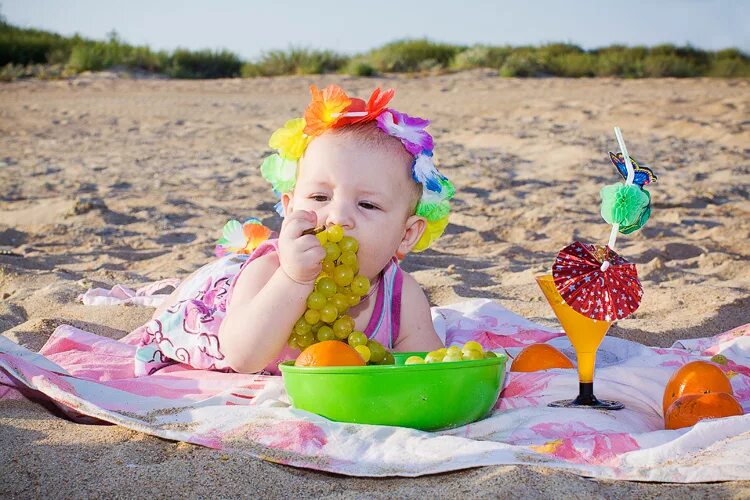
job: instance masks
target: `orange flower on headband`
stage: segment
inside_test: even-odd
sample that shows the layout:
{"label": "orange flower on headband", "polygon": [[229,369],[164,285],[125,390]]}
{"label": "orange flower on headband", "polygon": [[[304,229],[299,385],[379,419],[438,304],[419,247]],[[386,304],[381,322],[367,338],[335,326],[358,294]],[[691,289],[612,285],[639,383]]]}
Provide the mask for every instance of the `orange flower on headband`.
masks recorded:
{"label": "orange flower on headband", "polygon": [[312,101],[305,111],[304,116],[306,125],[304,129],[304,133],[310,136],[317,136],[334,126],[340,118],[340,114],[346,111],[350,106],[352,101],[340,87],[336,85],[330,85],[321,92],[316,86],[311,85],[310,89],[312,96]]}
{"label": "orange flower on headband", "polygon": [[379,88],[375,88],[367,103],[363,99],[352,98],[352,103],[345,112],[366,112],[367,114],[363,116],[349,117],[343,117],[335,123],[334,127],[371,121],[377,118],[385,109],[395,93],[395,89],[389,89],[384,92]]}

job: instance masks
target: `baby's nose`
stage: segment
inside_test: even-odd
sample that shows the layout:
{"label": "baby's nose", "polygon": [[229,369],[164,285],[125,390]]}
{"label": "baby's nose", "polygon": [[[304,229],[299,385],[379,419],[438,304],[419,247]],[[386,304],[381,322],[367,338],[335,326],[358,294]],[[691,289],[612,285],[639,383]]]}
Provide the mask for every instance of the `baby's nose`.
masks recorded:
{"label": "baby's nose", "polygon": [[334,225],[338,225],[346,230],[350,230],[354,228],[354,219],[350,209],[342,204],[336,204],[331,206],[326,217],[326,227]]}

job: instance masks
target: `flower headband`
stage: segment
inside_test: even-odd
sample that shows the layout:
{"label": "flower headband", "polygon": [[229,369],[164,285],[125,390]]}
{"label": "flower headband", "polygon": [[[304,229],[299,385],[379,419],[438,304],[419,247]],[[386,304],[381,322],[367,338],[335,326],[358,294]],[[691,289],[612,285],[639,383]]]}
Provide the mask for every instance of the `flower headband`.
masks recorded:
{"label": "flower headband", "polygon": [[[379,129],[401,141],[407,151],[413,155],[412,174],[413,180],[423,186],[422,195],[416,207],[416,215],[426,218],[427,228],[412,251],[419,252],[425,250],[442,234],[447,225],[451,199],[455,193],[454,185],[437,170],[432,160],[433,140],[425,128],[430,122],[424,119],[410,116],[387,107],[395,92],[392,88],[382,92],[380,88],[375,89],[368,101],[349,97],[339,86],[331,85],[321,91],[312,84],[311,89],[312,100],[305,111],[303,118],[288,120],[284,126],[273,133],[269,141],[269,146],[278,152],[265,158],[261,166],[262,176],[271,183],[277,196],[295,188],[297,164],[312,139],[333,128],[338,128],[353,124],[376,121]],[[276,209],[283,215],[279,204]]]}

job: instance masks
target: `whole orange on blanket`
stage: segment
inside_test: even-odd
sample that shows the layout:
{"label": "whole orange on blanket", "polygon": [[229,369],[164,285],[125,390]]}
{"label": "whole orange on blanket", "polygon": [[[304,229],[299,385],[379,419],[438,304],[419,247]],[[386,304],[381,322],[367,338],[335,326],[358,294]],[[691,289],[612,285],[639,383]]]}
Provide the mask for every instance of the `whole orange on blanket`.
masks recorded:
{"label": "whole orange on blanket", "polygon": [[704,419],[743,415],[743,409],[733,395],[722,392],[717,393],[693,394],[684,395],[676,400],[670,405],[665,414],[665,428],[674,430],[695,425],[699,421]]}
{"label": "whole orange on blanket", "polygon": [[343,342],[336,340],[330,340],[317,343],[310,346],[300,353],[295,362],[295,366],[364,366],[365,362],[358,352],[354,348]]}
{"label": "whole orange on blanket", "polygon": [[522,349],[512,362],[510,372],[531,372],[556,368],[574,368],[573,363],[559,350],[548,344],[539,343],[533,344]]}
{"label": "whole orange on blanket", "polygon": [[676,400],[684,395],[689,394],[726,393],[732,395],[733,391],[730,381],[723,371],[714,363],[699,360],[687,363],[677,370],[668,381],[663,396],[663,414],[666,415],[669,406]]}

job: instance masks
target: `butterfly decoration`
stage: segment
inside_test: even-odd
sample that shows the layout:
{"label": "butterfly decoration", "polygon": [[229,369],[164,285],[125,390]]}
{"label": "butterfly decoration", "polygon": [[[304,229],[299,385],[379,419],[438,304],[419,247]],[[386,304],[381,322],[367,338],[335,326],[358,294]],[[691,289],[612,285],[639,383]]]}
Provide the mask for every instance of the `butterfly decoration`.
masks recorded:
{"label": "butterfly decoration", "polygon": [[[645,165],[641,165],[634,159],[630,156],[631,163],[633,167],[635,175],[634,176],[633,184],[637,185],[642,188],[651,183],[656,182],[657,178],[652,169]],[[623,154],[621,153],[614,154],[610,152],[610,158],[620,174],[626,181],[628,173]]]}
{"label": "butterfly decoration", "polygon": [[[629,234],[639,229],[645,225],[649,218],[651,213],[651,200],[650,193],[643,187],[657,181],[657,177],[652,169],[645,165],[641,165],[634,159],[630,157],[631,162],[634,172],[633,185],[639,187],[642,192],[648,197],[648,203],[641,211],[636,221],[629,225],[620,225],[618,229],[621,234]],[[623,154],[621,152],[616,154],[609,152],[610,159],[623,179],[627,181],[627,168],[625,163]],[[603,211],[605,206],[605,201],[603,198],[602,203]]]}

